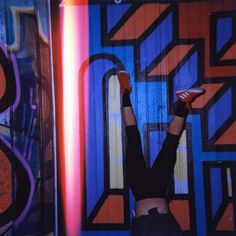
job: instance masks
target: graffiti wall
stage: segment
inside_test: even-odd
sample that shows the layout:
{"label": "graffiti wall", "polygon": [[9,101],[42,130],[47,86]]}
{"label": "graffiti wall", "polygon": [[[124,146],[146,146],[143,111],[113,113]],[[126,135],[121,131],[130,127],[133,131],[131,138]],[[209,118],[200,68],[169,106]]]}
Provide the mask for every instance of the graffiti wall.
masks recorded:
{"label": "graffiti wall", "polygon": [[52,113],[51,73],[50,62],[49,33],[48,10],[47,1],[21,1],[9,0],[11,1],[0,1],[0,235],[46,235],[54,230],[54,223],[53,164]]}
{"label": "graffiti wall", "polygon": [[[195,86],[204,88],[207,92],[193,103],[191,113],[188,117],[186,127],[181,138],[174,175],[169,188],[170,207],[186,235],[235,235],[235,163],[236,158],[235,101],[236,49],[235,22],[236,5],[235,1],[207,1],[159,1],[112,1],[108,2],[92,1],[88,4],[89,34],[89,61],[83,76],[78,78],[86,84],[84,101],[87,101],[87,119],[85,135],[86,144],[85,159],[85,189],[83,227],[82,235],[129,235],[130,223],[134,206],[134,199],[127,186],[124,168],[125,138],[120,111],[120,96],[116,73],[120,70],[127,70],[131,76],[132,91],[131,98],[140,131],[147,165],[151,166],[159,150],[165,135],[167,125],[173,114],[173,106],[176,101],[175,94],[177,90]],[[75,1],[70,7],[82,8],[81,1]]]}
{"label": "graffiti wall", "polygon": [[[60,190],[74,193],[79,190],[83,191],[82,205],[64,204],[61,217],[72,228],[77,218],[72,214],[65,214],[67,208],[74,213],[82,212],[82,228],[80,232],[67,229],[68,235],[113,235],[129,235],[130,225],[133,214],[134,198],[127,185],[124,164],[125,145],[126,139],[120,112],[120,93],[116,73],[120,70],[127,70],[131,76],[132,91],[131,99],[141,135],[144,155],[147,165],[151,166],[164,140],[167,126],[173,114],[173,107],[176,101],[175,94],[177,90],[195,86],[203,87],[207,92],[194,102],[183,133],[177,153],[177,162],[169,188],[168,198],[171,210],[186,235],[234,235],[236,231],[236,118],[235,114],[236,58],[236,4],[234,0],[131,1],[127,0],[101,1],[92,0],[88,2],[80,0],[69,1],[51,1],[51,5],[60,5],[60,11],[69,8],[69,15],[63,14],[63,20],[75,13],[76,18],[71,21],[78,30],[74,38],[67,26],[67,44],[71,46],[73,37],[80,47],[74,49],[75,57],[66,59],[67,63],[75,69],[76,85],[78,89],[79,120],[75,120],[79,125],[79,133],[68,140],[79,145],[80,166],[73,165],[69,156],[64,156],[65,165],[79,168],[77,173],[58,171],[70,178],[74,174],[83,173],[83,188],[75,187],[73,178]],[[56,217],[54,207],[56,196],[54,192],[55,174],[55,149],[53,135],[53,113],[54,105],[50,45],[50,8],[47,0],[29,0],[25,1],[5,0],[0,2],[0,161],[0,235],[41,235],[56,234],[54,222]],[[69,84],[69,68],[65,85]],[[59,22],[52,18],[52,27]],[[73,203],[79,200],[75,198],[68,202]],[[87,53],[82,54],[82,49],[86,49]],[[68,129],[69,135],[75,132]]]}

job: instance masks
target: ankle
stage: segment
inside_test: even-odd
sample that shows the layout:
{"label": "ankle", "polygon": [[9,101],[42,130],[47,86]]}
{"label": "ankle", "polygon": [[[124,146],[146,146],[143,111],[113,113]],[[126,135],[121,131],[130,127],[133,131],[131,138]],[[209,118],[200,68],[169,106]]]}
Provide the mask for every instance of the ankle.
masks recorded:
{"label": "ankle", "polygon": [[179,116],[183,118],[186,118],[189,112],[190,108],[189,105],[191,105],[180,100],[179,99],[175,105],[174,115],[175,114],[177,116]]}
{"label": "ankle", "polygon": [[127,107],[132,106],[130,99],[130,92],[131,91],[125,90],[122,97],[122,107]]}

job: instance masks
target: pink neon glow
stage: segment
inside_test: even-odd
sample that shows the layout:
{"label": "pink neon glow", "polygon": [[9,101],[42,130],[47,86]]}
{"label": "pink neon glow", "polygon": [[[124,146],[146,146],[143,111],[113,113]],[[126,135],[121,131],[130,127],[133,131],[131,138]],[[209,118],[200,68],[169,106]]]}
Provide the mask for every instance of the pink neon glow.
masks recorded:
{"label": "pink neon glow", "polygon": [[80,95],[79,86],[79,73],[81,65],[88,57],[88,5],[72,6],[65,6],[61,7],[61,28],[62,50],[62,67],[63,80],[62,84],[63,96],[62,100],[63,112],[63,132],[64,136],[63,140],[64,152],[60,157],[60,161],[63,175],[61,177],[64,212],[66,228],[66,235],[71,236],[76,236],[80,234],[81,213],[83,184],[83,169],[84,149],[83,144],[85,143],[79,140],[84,140],[84,125],[83,112],[84,108],[80,105],[85,103],[80,101]]}

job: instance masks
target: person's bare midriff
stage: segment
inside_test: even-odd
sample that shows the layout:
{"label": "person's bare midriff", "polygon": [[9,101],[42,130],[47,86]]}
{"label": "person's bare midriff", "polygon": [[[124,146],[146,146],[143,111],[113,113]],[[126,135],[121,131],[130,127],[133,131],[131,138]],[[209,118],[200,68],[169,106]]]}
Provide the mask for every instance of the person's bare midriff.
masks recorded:
{"label": "person's bare midriff", "polygon": [[165,198],[145,198],[147,199],[143,199],[136,202],[135,207],[135,217],[138,217],[143,215],[147,215],[149,214],[148,211],[149,210],[153,208],[157,208],[158,213],[162,214],[169,213],[169,209],[167,201]]}

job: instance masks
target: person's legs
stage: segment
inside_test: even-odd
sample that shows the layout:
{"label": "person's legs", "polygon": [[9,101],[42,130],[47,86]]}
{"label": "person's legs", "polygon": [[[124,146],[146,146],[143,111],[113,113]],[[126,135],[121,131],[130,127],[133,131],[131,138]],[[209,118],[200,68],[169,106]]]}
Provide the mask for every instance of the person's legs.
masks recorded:
{"label": "person's legs", "polygon": [[174,115],[171,121],[168,126],[168,133],[170,133],[177,136],[180,136],[182,132],[185,125],[185,118],[183,117],[179,117],[181,116]]}
{"label": "person's legs", "polygon": [[[163,193],[166,191],[171,174],[172,175],[176,160],[176,151],[178,147],[179,141],[180,138],[185,125],[186,118],[189,112],[190,104],[193,100],[204,92],[204,90],[199,88],[187,90],[191,92],[187,92],[185,90],[178,93],[177,91],[177,96],[179,99],[175,106],[175,110],[174,115],[168,127],[167,134],[162,147],[151,169],[150,176],[150,180],[157,180],[155,181],[150,181],[153,186],[154,192],[159,193]],[[157,182],[158,180],[158,187],[157,187]]]}
{"label": "person's legs", "polygon": [[[173,171],[176,161],[176,151],[178,147],[180,137],[183,130],[188,112],[187,107],[186,109],[184,104],[183,108],[182,116],[178,115],[174,115],[171,121],[168,126],[167,134],[160,151],[151,169],[150,174],[150,185],[152,185],[153,193],[154,195],[160,193],[165,197],[167,188],[170,178],[173,173]],[[178,107],[180,102],[178,101],[176,105],[177,110],[179,111]]]}
{"label": "person's legs", "polygon": [[[176,105],[175,115],[169,125],[165,141],[157,159],[154,163],[153,167],[149,170],[146,167],[142,152],[140,135],[136,123],[136,121],[129,97],[131,88],[129,84],[126,91],[123,81],[127,80],[128,73],[122,72],[120,76],[118,75],[121,87],[121,91],[123,90],[122,114],[126,128],[127,140],[126,168],[129,185],[131,188],[136,200],[136,208],[139,203],[144,201],[146,203],[141,207],[143,212],[149,211],[152,207],[157,210],[157,219],[162,219],[162,222],[158,222],[148,219],[153,216],[151,213],[147,215],[145,214],[133,218],[132,229],[132,235],[137,236],[150,236],[159,235],[160,231],[167,235],[182,235],[181,230],[177,222],[172,215],[168,213],[168,209],[166,212],[158,211],[166,204],[159,201],[150,208],[153,202],[153,199],[164,199],[170,177],[173,173],[173,169],[176,161],[176,151],[182,131],[184,127],[187,114],[189,110],[189,106],[187,102],[179,100]],[[161,228],[154,229],[154,225],[159,227]],[[147,218],[144,222],[142,221]]]}
{"label": "person's legs", "polygon": [[147,170],[143,155],[140,134],[136,122],[136,120],[131,103],[130,98],[131,87],[129,83],[129,75],[126,71],[122,71],[118,73],[118,77],[120,85],[120,89],[122,94],[122,106],[121,110],[123,119],[124,121],[127,139],[126,155],[125,162],[127,177],[129,185],[131,188],[136,199],[140,197],[140,194],[146,191],[143,189],[146,184],[146,177]]}
{"label": "person's legs", "polygon": [[128,107],[123,107],[121,108],[123,120],[124,120],[125,127],[136,125],[136,120],[133,110],[132,106],[126,106]]}

